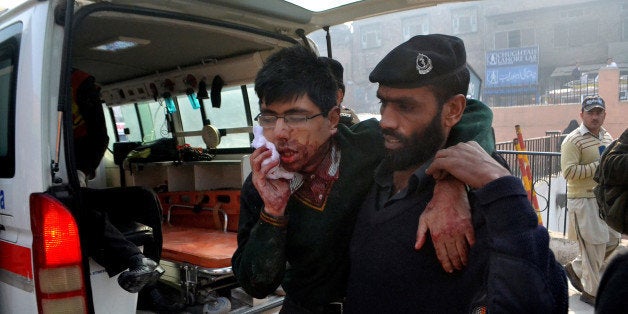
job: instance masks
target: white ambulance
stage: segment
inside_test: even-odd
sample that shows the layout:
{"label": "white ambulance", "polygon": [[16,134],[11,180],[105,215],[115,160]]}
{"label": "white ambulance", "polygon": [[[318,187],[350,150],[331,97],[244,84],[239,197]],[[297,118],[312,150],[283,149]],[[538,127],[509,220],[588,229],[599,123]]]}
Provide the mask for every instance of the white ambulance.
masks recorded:
{"label": "white ambulance", "polygon": [[[138,295],[126,292],[89,255],[88,227],[83,225],[88,205],[80,199],[84,172],[79,171],[73,125],[80,123],[73,109],[72,75],[77,69],[93,77],[100,90],[109,143],[101,162],[87,183],[89,189],[103,191],[139,186],[153,191],[163,212],[163,246],[161,265],[167,270],[161,280],[177,290],[184,305],[193,306],[228,299],[233,309],[256,305],[233,300],[239,292],[230,270],[230,255],[235,244],[241,182],[248,173],[246,155],[250,153],[251,127],[259,108],[252,88],[255,76],[267,57],[279,49],[297,44],[315,46],[305,35],[315,30],[378,13],[428,5],[444,1],[359,1],[321,12],[312,11],[282,0],[110,0],[44,1],[29,0],[0,14],[0,313],[135,313]],[[206,243],[223,243],[228,249],[201,246],[187,250],[179,244],[196,239]],[[178,243],[172,230],[182,231],[185,235]],[[113,199],[123,207],[130,199]],[[205,230],[211,241],[194,231]],[[338,5],[352,1],[334,1]]]}

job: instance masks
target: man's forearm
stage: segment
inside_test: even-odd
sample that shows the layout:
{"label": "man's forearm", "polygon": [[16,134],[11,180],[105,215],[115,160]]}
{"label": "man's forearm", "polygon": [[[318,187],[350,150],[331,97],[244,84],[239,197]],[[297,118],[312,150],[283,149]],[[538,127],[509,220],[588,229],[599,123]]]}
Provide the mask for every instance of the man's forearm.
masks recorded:
{"label": "man's forearm", "polygon": [[594,161],[590,163],[584,164],[580,164],[580,153],[573,143],[564,143],[561,147],[561,165],[562,169],[563,177],[568,180],[583,179],[593,177],[597,168],[599,165],[599,160]]}

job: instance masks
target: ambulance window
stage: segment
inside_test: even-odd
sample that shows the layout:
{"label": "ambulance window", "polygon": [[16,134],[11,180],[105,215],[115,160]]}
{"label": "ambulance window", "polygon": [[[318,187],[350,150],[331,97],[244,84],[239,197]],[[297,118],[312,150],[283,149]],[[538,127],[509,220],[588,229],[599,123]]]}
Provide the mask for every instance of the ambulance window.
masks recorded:
{"label": "ambulance window", "polygon": [[108,114],[113,120],[107,119],[106,118],[108,135],[110,140],[108,146],[111,151],[114,143],[115,142],[126,142],[130,141],[129,136],[130,134],[125,133],[126,126],[126,122],[127,118],[124,117],[124,113],[123,106],[117,106],[107,109],[109,110]]}
{"label": "ambulance window", "polygon": [[140,130],[134,103],[127,105],[113,107],[116,119],[116,130],[118,134],[118,138],[120,142],[135,141],[142,141],[142,136]]}
{"label": "ambulance window", "polygon": [[19,54],[20,35],[22,28],[22,23],[17,23],[0,31],[0,178],[7,178],[13,177],[15,172],[15,106],[17,75],[18,58]]}
{"label": "ambulance window", "polygon": [[[185,94],[176,97],[177,102],[180,115],[181,119],[182,127],[184,131],[196,131],[201,130],[203,126],[201,111],[200,107],[194,107],[188,98]],[[205,147],[201,137],[196,136],[194,137],[186,137],[185,142],[190,145],[196,147]],[[205,108],[211,107],[211,102],[207,100],[203,102]],[[209,120],[213,123],[213,121]]]}
{"label": "ambulance window", "polygon": [[151,101],[152,102],[145,102],[135,103],[112,107],[110,108],[115,126],[108,119],[107,126],[110,139],[109,147],[111,150],[115,139],[114,129],[118,137],[118,142],[125,142],[132,141],[143,142],[152,141],[166,137],[172,137],[168,131],[165,116],[165,111],[163,103]]}
{"label": "ambulance window", "polygon": [[[166,111],[165,110],[164,105],[154,101],[148,102],[138,103],[139,123],[140,121],[143,132],[143,137],[142,141],[152,141],[163,138],[169,138],[173,136],[168,132],[168,128],[165,116]],[[137,132],[139,132],[139,124],[138,128]]]}
{"label": "ambulance window", "polygon": [[[237,86],[223,88],[221,95],[221,104],[220,108],[213,107],[210,100],[205,100],[204,105],[206,112],[207,119],[210,119],[210,124],[219,129],[239,128],[249,126],[247,119],[243,92],[241,87]],[[194,109],[190,103],[186,95],[181,95],[177,100],[184,131],[196,131],[201,130],[203,125],[201,116],[200,109]],[[217,148],[249,148],[251,140],[248,133],[229,133],[225,136],[221,137],[221,142]],[[254,117],[259,113],[258,99],[254,91],[252,83],[247,88],[248,101],[251,111],[251,116]],[[200,136],[186,137],[185,141],[192,146],[197,147],[206,147]]]}

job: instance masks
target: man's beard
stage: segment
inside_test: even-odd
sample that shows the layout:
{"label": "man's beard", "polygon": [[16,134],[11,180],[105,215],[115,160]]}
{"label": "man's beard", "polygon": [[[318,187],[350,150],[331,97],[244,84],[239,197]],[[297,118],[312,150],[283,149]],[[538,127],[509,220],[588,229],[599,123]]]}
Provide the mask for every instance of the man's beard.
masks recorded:
{"label": "man's beard", "polygon": [[441,122],[440,111],[427,126],[424,130],[415,132],[408,137],[406,137],[392,130],[386,129],[381,130],[383,134],[393,136],[399,140],[404,144],[402,148],[392,150],[388,150],[385,159],[394,171],[405,170],[415,166],[419,166],[434,156],[437,151],[445,144],[445,136]]}

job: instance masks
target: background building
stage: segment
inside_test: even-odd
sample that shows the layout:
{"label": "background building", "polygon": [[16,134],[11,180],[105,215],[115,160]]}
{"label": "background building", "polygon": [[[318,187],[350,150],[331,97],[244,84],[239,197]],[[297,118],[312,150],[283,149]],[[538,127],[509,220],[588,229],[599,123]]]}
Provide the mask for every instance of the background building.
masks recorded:
{"label": "background building", "polygon": [[[467,48],[468,63],[482,80],[481,99],[492,107],[570,103],[577,103],[585,95],[599,93],[596,79],[599,69],[605,66],[607,58],[612,57],[620,70],[620,98],[625,100],[628,82],[625,75],[628,71],[628,0],[548,0],[544,1],[532,0],[516,1],[489,0],[448,4],[381,17],[372,18],[330,28],[333,47],[333,58],[338,59],[345,67],[345,79],[347,90],[345,105],[361,113],[379,113],[379,104],[375,94],[377,86],[368,82],[368,75],[377,63],[394,47],[417,34],[441,33],[455,35],[463,39]],[[309,36],[320,47],[325,48],[325,32],[317,32]],[[500,56],[506,62],[496,65],[490,63],[492,56]],[[577,63],[582,75],[579,79],[571,75]],[[505,59],[518,57],[525,59],[520,62]],[[534,53],[534,60],[524,60]]]}

